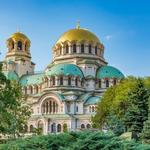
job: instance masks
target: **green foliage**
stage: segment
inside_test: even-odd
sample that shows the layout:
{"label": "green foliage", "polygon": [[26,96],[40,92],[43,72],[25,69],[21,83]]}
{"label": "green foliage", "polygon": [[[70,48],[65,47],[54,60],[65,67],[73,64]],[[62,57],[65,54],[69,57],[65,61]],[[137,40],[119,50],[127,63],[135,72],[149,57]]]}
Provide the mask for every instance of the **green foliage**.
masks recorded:
{"label": "green foliage", "polygon": [[149,98],[149,104],[148,117],[148,121],[147,119],[144,123],[144,126],[141,137],[144,143],[146,143],[150,144],[150,96]]}
{"label": "green foliage", "polygon": [[123,140],[118,137],[115,137],[115,136],[111,134],[106,134],[101,132],[97,132],[86,131],[82,132],[73,132],[60,134],[56,135],[38,136],[28,138],[24,139],[20,139],[15,141],[9,141],[8,143],[1,145],[0,144],[0,149],[3,150],[50,150],[118,150],[116,149],[121,150],[146,150],[150,149],[150,147],[149,145],[145,145],[138,143],[133,142],[135,141],[129,141]]}
{"label": "green foliage", "polygon": [[148,117],[148,99],[150,94],[148,90],[146,89],[142,80],[143,79],[138,79],[136,84],[136,88],[135,88],[131,91],[128,94],[128,99],[130,103],[130,104],[128,108],[126,113],[125,114],[125,123],[128,129],[133,132],[140,133],[142,132],[143,126],[144,121],[146,121]]}
{"label": "green foliage", "polygon": [[6,78],[2,72],[1,73],[2,66],[0,63],[0,120],[3,120],[1,121],[0,122],[0,133],[4,135],[6,134],[11,136],[15,138],[17,134],[18,137],[21,130],[23,130],[25,124],[30,115],[31,114],[29,105],[26,104],[26,98],[24,98],[22,94],[21,87],[18,83],[14,81],[12,82],[6,79]]}
{"label": "green foliage", "polygon": [[143,79],[141,79],[133,77],[129,77],[123,80],[117,85],[109,88],[104,94],[101,101],[99,102],[97,107],[96,114],[93,118],[92,116],[93,127],[100,128],[104,127],[105,126],[109,129],[113,131],[116,135],[119,135],[124,132],[128,130],[134,131],[137,132],[141,132],[143,127],[143,122],[147,119],[148,113],[148,98],[150,94],[150,89],[147,87],[150,87],[150,80],[149,78]]}

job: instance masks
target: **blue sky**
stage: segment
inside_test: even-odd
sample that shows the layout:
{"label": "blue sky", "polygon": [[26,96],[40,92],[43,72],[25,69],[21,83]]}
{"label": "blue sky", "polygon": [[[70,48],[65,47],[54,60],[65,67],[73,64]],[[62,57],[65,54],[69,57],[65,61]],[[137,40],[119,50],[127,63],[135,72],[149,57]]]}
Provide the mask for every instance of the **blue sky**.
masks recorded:
{"label": "blue sky", "polygon": [[37,63],[36,64],[36,70],[42,71],[51,62],[52,58],[52,51],[51,49],[61,34],[67,30],[75,27],[78,20],[80,20],[81,24],[81,28],[86,28],[95,33],[99,37],[101,42],[105,45],[105,57],[109,64],[118,68],[126,75],[143,76],[150,76],[150,42],[149,38],[150,32],[150,0],[0,0],[0,50],[2,53],[0,60],[3,59],[7,51],[6,46],[6,39],[19,28],[20,31],[24,33],[30,38],[31,42],[31,51],[33,62]]}

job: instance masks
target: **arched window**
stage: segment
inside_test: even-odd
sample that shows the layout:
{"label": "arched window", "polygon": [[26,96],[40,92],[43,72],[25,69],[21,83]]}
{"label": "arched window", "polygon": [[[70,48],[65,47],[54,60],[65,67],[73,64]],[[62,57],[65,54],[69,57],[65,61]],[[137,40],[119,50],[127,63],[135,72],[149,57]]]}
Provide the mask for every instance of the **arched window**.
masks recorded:
{"label": "arched window", "polygon": [[76,44],[73,44],[73,53],[76,53]]}
{"label": "arched window", "polygon": [[66,48],[66,53],[69,53],[69,47],[67,43]]}
{"label": "arched window", "polygon": [[60,56],[62,53],[62,47],[60,45]]}
{"label": "arched window", "polygon": [[97,46],[95,46],[95,53],[97,56]]}
{"label": "arched window", "polygon": [[101,88],[101,80],[99,80],[99,88]]}
{"label": "arched window", "polygon": [[91,45],[88,46],[89,50],[90,55],[92,53],[92,49]]}
{"label": "arched window", "polygon": [[86,125],[87,128],[91,128],[91,125],[89,124]]}
{"label": "arched window", "polygon": [[68,77],[68,85],[71,85],[71,77]]}
{"label": "arched window", "polygon": [[14,41],[12,41],[12,49],[14,49]]}
{"label": "arched window", "polygon": [[78,78],[76,78],[75,81],[75,85],[78,86]]}
{"label": "arched window", "polygon": [[63,85],[63,76],[61,76],[60,79],[60,85]]}
{"label": "arched window", "polygon": [[58,124],[57,127],[57,132],[61,132],[61,124]]}
{"label": "arched window", "polygon": [[92,106],[92,112],[95,112],[95,108],[96,107]]}
{"label": "arched window", "polygon": [[48,78],[46,76],[45,81],[45,86],[48,87]]}
{"label": "arched window", "polygon": [[56,133],[56,123],[53,123],[51,126],[51,131],[52,133]]}
{"label": "arched window", "polygon": [[27,92],[27,87],[24,87],[24,93],[26,96]]}
{"label": "arched window", "polygon": [[30,133],[32,133],[34,128],[33,125],[30,125]]}
{"label": "arched window", "polygon": [[38,128],[41,135],[43,132],[43,122],[41,121],[38,122]]}
{"label": "arched window", "polygon": [[24,132],[27,133],[28,131],[28,126],[26,124],[24,127]]}
{"label": "arched window", "polygon": [[55,77],[52,77],[52,85],[55,85]]}
{"label": "arched window", "polygon": [[84,44],[81,44],[81,53],[84,53]]}
{"label": "arched window", "polygon": [[25,43],[25,51],[27,51],[27,43]]}
{"label": "arched window", "polygon": [[22,50],[22,42],[20,41],[18,41],[17,49],[20,50]]}
{"label": "arched window", "polygon": [[81,124],[81,129],[84,129],[85,127],[85,125],[83,124]]}
{"label": "arched window", "polygon": [[76,112],[78,112],[78,106],[76,106]]}
{"label": "arched window", "polygon": [[42,104],[42,109],[41,107],[42,113],[43,114],[53,114],[56,113],[54,114],[58,113],[58,109],[59,111],[58,106],[59,106],[57,102],[53,99],[49,99],[45,100]]}
{"label": "arched window", "polygon": [[67,132],[68,130],[66,122],[64,125],[63,123],[63,132]]}
{"label": "arched window", "polygon": [[117,84],[117,80],[115,79],[113,79],[113,85],[116,85]]}
{"label": "arched window", "polygon": [[106,82],[106,88],[109,87],[109,80],[107,78],[105,82]]}
{"label": "arched window", "polygon": [[89,112],[92,112],[92,109],[90,105],[89,108]]}
{"label": "arched window", "polygon": [[39,91],[38,86],[35,86],[35,89],[36,95]]}
{"label": "arched window", "polygon": [[33,87],[31,86],[29,87],[30,93],[31,94],[33,94]]}

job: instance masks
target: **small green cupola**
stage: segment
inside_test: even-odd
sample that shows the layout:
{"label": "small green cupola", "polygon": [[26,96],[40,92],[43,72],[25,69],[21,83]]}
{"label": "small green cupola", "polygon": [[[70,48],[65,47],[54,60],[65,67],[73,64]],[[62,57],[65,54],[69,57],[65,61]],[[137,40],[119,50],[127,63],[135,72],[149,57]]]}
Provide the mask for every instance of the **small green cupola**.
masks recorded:
{"label": "small green cupola", "polygon": [[80,76],[78,77],[83,78],[83,74],[79,67],[73,64],[57,64],[55,65],[48,69],[50,70],[46,71],[46,75],[49,76],[59,76],[60,75],[67,76],[71,75],[69,76]]}
{"label": "small green cupola", "polygon": [[16,72],[14,71],[3,71],[3,72],[7,79],[12,80],[19,81],[19,78]]}
{"label": "small green cupola", "polygon": [[97,72],[97,77],[98,79],[109,78],[123,79],[124,77],[123,73],[116,68],[111,66],[103,66],[99,68]]}

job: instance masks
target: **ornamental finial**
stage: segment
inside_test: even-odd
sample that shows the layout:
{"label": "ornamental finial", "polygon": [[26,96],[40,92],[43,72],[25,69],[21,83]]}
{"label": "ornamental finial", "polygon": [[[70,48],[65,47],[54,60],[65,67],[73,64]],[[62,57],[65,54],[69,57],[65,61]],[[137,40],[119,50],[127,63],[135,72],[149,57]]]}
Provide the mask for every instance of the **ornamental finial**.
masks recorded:
{"label": "ornamental finial", "polygon": [[76,28],[79,29],[80,29],[80,21],[77,21],[77,23]]}

